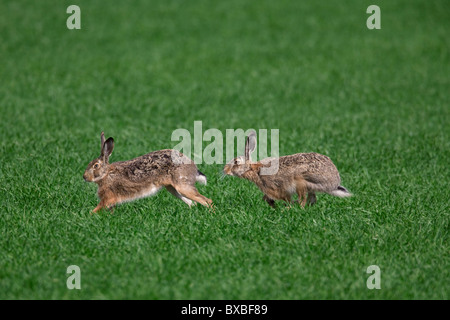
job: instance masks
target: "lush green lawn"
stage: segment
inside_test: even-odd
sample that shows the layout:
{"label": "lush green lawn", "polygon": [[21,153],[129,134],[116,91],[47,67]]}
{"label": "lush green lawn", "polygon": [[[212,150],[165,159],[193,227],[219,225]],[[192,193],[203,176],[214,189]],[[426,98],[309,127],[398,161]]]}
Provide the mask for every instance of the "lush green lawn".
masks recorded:
{"label": "lush green lawn", "polygon": [[[448,299],[450,295],[449,218],[449,122],[450,26],[448,1],[220,1],[114,1],[114,5],[100,1],[3,1],[0,5],[0,299]],[[198,165],[208,177],[208,186],[198,186],[201,193],[214,200],[216,211],[212,214],[201,205],[191,209],[165,191],[156,196],[120,206],[113,213],[89,214],[97,204],[96,185],[83,182],[82,175],[87,164],[99,154],[99,132],[115,137],[116,145],[111,161],[126,160],[154,150],[174,147],[170,134],[179,127],[193,131],[194,120],[202,120],[204,129],[280,129],[280,155],[314,151],[330,156],[340,171],[343,184],[356,195],[346,200],[320,194],[316,207],[273,210],[262,201],[262,193],[252,183],[234,178],[220,179],[222,165]],[[66,7],[71,4],[80,5],[82,30],[66,29]],[[366,8],[371,4],[380,5],[382,30],[368,30]],[[76,264],[81,270],[81,290],[67,290],[67,266]],[[366,267],[377,264],[381,271],[381,290],[368,290]]]}

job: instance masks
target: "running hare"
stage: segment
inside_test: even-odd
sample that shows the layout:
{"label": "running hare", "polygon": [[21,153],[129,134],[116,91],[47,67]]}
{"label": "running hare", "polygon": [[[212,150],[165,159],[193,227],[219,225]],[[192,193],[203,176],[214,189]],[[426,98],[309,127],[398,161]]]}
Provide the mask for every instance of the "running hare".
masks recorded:
{"label": "running hare", "polygon": [[154,195],[163,187],[190,206],[197,202],[205,206],[212,207],[212,201],[199,193],[195,186],[196,181],[206,184],[206,176],[198,170],[194,162],[184,155],[175,150],[163,150],[155,151],[128,161],[109,163],[109,158],[114,148],[114,139],[110,137],[106,140],[102,131],[101,136],[101,152],[99,157],[91,161],[85,171],[83,178],[89,182],[95,182],[98,186],[98,195],[100,202],[92,212],[96,212],[103,208],[112,209],[116,204]]}
{"label": "running hare", "polygon": [[[275,200],[283,200],[290,204],[293,193],[298,194],[298,201],[303,208],[307,202],[312,205],[316,202],[316,192],[323,192],[334,196],[343,197],[348,197],[352,195],[347,189],[340,185],[340,176],[335,166],[328,157],[317,153],[301,153],[285,156],[278,158],[267,158],[257,162],[252,162],[250,156],[256,147],[256,134],[253,130],[247,137],[245,148],[245,155],[231,160],[224,168],[225,175],[237,176],[251,181],[257,185],[264,194],[263,198],[270,206],[275,207]],[[278,161],[278,171],[268,174],[261,171],[277,167]]]}

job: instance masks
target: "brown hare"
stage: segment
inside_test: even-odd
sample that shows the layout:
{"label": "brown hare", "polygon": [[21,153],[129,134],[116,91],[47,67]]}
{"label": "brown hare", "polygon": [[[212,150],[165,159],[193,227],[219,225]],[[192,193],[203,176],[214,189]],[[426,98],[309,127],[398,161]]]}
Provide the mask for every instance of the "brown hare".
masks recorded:
{"label": "brown hare", "polygon": [[101,136],[101,152],[99,157],[91,161],[85,171],[83,177],[85,181],[94,182],[98,185],[98,195],[100,202],[92,212],[96,212],[103,208],[112,209],[115,205],[140,198],[147,197],[155,194],[163,187],[190,206],[197,202],[205,206],[212,207],[212,201],[199,193],[195,186],[195,181],[206,184],[206,176],[198,170],[194,162],[176,150],[163,150],[155,151],[128,161],[109,163],[109,159],[114,147],[114,139],[111,137],[106,140],[102,131]]}
{"label": "brown hare", "polygon": [[[290,204],[293,194],[298,194],[298,202],[304,207],[308,203],[312,206],[316,201],[316,192],[322,192],[339,197],[348,197],[352,195],[347,189],[340,185],[340,178],[339,173],[335,166],[329,157],[316,153],[301,153],[275,158],[267,158],[257,162],[251,162],[251,153],[256,149],[256,134],[253,130],[247,137],[245,148],[245,155],[231,160],[224,168],[224,174],[238,177],[246,179],[256,184],[264,194],[263,198],[270,206],[275,207],[275,200],[282,200]],[[277,168],[278,170],[268,174],[268,168]]]}

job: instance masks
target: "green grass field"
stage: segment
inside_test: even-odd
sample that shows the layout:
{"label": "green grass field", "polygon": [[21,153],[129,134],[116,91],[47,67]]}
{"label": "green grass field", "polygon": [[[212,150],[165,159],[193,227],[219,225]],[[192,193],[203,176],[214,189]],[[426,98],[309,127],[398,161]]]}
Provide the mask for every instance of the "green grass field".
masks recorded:
{"label": "green grass field", "polygon": [[[0,5],[0,233],[0,299],[450,299],[449,186],[450,131],[449,126],[450,22],[448,1],[240,1],[113,1],[3,1]],[[175,147],[170,134],[179,127],[192,131],[195,120],[202,120],[203,129],[280,129],[280,155],[314,151],[330,156],[340,171],[342,183],[356,196],[344,199],[319,194],[316,206],[272,209],[262,199],[262,192],[250,182],[231,177],[220,179],[223,165],[197,165],[208,176],[208,186],[198,186],[201,193],[215,201],[215,214],[200,206],[190,208],[167,192],[119,206],[113,213],[89,214],[97,204],[96,185],[84,182],[82,175],[88,163],[100,153],[100,131],[116,139],[111,161],[124,161],[151,151]],[[67,7],[76,3],[81,9],[81,30],[66,29]],[[376,3],[381,9],[381,30],[368,30],[366,7]],[[66,267],[77,264],[81,270],[81,290],[68,290]],[[369,265],[379,265],[381,272],[381,290],[369,290],[366,286]]]}

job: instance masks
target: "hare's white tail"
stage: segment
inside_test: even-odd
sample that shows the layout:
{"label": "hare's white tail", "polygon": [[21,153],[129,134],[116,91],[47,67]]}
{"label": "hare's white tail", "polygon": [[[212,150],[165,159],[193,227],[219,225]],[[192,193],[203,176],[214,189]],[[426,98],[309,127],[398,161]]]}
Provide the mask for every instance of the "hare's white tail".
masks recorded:
{"label": "hare's white tail", "polygon": [[349,197],[353,195],[346,189],[346,188],[342,186],[338,186],[337,189],[330,192],[328,193],[334,196],[341,197]]}
{"label": "hare's white tail", "polygon": [[202,184],[206,185],[207,183],[207,179],[205,175],[201,172],[198,170],[197,169],[196,181]]}

